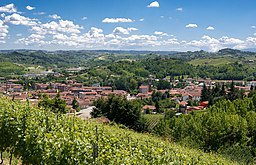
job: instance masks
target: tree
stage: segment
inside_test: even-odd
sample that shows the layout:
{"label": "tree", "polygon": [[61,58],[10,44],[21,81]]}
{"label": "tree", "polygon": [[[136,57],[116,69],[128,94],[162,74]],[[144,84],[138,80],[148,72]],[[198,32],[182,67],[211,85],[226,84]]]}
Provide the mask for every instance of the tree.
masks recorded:
{"label": "tree", "polygon": [[170,89],[171,86],[169,82],[164,80],[159,80],[159,82],[157,84],[157,89],[160,90],[166,89]]}
{"label": "tree", "polygon": [[201,97],[201,101],[208,101],[209,97],[209,91],[205,84],[203,86]]}
{"label": "tree", "polygon": [[77,100],[75,96],[72,102],[72,108],[76,110],[78,113],[80,110],[79,105]]}
{"label": "tree", "polygon": [[126,97],[114,95],[110,95],[107,99],[100,98],[93,103],[93,105],[97,108],[94,108],[91,114],[93,118],[94,117],[104,116],[108,118],[108,119],[117,123],[122,124],[130,128],[131,128],[135,129],[140,127],[141,115],[141,104],[135,100],[136,101],[128,101]]}
{"label": "tree", "polygon": [[223,84],[220,92],[220,96],[224,96],[225,97],[226,96],[225,85]]}
{"label": "tree", "polygon": [[41,99],[38,104],[38,107],[42,108],[46,110],[49,110],[55,113],[62,114],[63,114],[67,113],[66,102],[60,98],[60,93],[58,93],[54,99],[50,99],[47,95],[43,95]]}

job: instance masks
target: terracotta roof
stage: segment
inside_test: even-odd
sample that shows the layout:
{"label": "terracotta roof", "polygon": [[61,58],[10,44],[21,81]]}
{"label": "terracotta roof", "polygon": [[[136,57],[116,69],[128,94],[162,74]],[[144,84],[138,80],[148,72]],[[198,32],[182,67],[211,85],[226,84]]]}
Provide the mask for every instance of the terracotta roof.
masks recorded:
{"label": "terracotta roof", "polygon": [[179,104],[184,106],[188,104],[186,101],[183,101],[179,103]]}
{"label": "terracotta roof", "polygon": [[148,86],[141,86],[138,88],[143,89],[148,88]]}
{"label": "terracotta roof", "polygon": [[155,110],[157,108],[154,106],[150,105],[146,105],[141,109],[147,110],[145,109]]}

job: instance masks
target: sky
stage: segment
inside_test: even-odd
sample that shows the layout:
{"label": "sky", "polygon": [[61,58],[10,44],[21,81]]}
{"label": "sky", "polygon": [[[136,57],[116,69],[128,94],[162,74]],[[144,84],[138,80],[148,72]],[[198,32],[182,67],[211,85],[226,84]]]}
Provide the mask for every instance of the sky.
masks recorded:
{"label": "sky", "polygon": [[243,49],[256,48],[256,12],[255,8],[256,4],[256,0],[152,0],[12,0],[0,0],[0,50],[13,49],[70,50],[97,50],[101,49],[116,50],[145,50],[168,51],[190,51],[203,50],[214,52],[224,48]]}

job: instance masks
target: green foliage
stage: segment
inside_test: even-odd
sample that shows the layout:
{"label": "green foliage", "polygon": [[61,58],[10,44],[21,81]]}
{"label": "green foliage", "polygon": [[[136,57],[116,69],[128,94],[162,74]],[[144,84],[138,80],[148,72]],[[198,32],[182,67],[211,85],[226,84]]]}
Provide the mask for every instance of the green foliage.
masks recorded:
{"label": "green foliage", "polygon": [[72,108],[76,110],[77,112],[80,111],[78,101],[77,102],[76,98],[75,96],[72,102]]}
{"label": "green foliage", "polygon": [[8,62],[5,60],[0,58],[0,77],[9,77],[15,75],[20,75],[25,73],[24,70],[24,68],[15,64],[11,63],[12,62]]}
{"label": "green foliage", "polygon": [[[176,144],[165,141],[150,135],[141,134],[125,129],[121,129],[116,126],[108,126],[81,120],[77,118],[64,115],[57,116],[53,113],[48,111],[43,111],[33,107],[28,107],[24,104],[14,102],[1,98],[0,101],[0,152],[8,152],[12,154],[16,157],[19,157],[23,164],[52,164],[56,165],[63,164],[134,164],[226,164],[240,164],[240,163],[226,159],[219,155],[210,153],[205,153],[199,150],[186,148]],[[96,151],[98,156],[93,156]]]}
{"label": "green foliage", "polygon": [[127,97],[112,95],[111,95],[106,99],[100,98],[94,102],[94,106],[97,108],[94,108],[91,114],[94,117],[104,116],[113,121],[117,123],[122,124],[130,128],[137,129],[141,123],[140,124],[141,112],[141,106],[138,102],[134,101],[129,101],[125,98]]}
{"label": "green foliage", "polygon": [[[155,127],[156,129],[155,133],[161,135],[166,136],[170,136],[176,140],[184,144],[192,147],[201,148],[207,151],[217,151],[222,153],[226,155],[234,153],[236,156],[236,160],[240,159],[245,162],[247,160],[252,162],[256,154],[255,149],[256,143],[255,138],[256,128],[255,130],[256,117],[254,100],[256,96],[251,97],[253,98],[245,98],[242,100],[238,99],[233,101],[227,100],[223,100],[219,101],[212,106],[207,109],[205,113],[192,113],[188,115],[182,115],[178,117],[165,118],[165,122],[159,123],[158,127]],[[246,150],[247,156],[244,154],[243,150]],[[235,158],[231,154],[230,157]],[[167,112],[166,114],[168,117],[169,115]]]}
{"label": "green foliage", "polygon": [[49,110],[55,113],[62,114],[63,114],[67,113],[68,109],[66,107],[66,102],[60,98],[60,94],[58,93],[54,99],[50,99],[47,95],[43,95],[41,99],[38,103],[38,107],[42,108],[46,110]]}

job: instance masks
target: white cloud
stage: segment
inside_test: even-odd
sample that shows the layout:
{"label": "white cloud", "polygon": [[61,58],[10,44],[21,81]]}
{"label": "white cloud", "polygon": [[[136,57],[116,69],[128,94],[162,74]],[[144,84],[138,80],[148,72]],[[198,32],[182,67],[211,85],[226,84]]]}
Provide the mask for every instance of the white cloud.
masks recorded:
{"label": "white cloud", "polygon": [[117,27],[113,30],[113,34],[117,35],[122,34],[130,34],[131,31],[137,31],[138,29],[133,27],[127,28],[128,29],[121,27]]}
{"label": "white cloud", "polygon": [[26,6],[26,9],[29,10],[34,10],[36,8],[31,6]]}
{"label": "white cloud", "polygon": [[256,36],[256,33],[252,34],[255,36]]}
{"label": "white cloud", "polygon": [[5,13],[3,13],[1,14],[0,15],[3,19],[6,15],[5,14]]}
{"label": "white cloud", "polygon": [[183,8],[178,8],[175,10],[179,11],[183,11]]}
{"label": "white cloud", "polygon": [[164,17],[165,16],[161,16],[159,17],[163,19]]}
{"label": "white cloud", "polygon": [[138,29],[133,27],[126,28],[130,31],[138,31]]}
{"label": "white cloud", "polygon": [[245,42],[239,39],[230,37],[224,36],[218,39],[205,35],[200,39],[202,40],[194,40],[192,41],[187,43],[187,45],[193,46],[201,49],[213,52],[215,52],[221,49],[229,47],[230,48],[244,48],[245,46]]}
{"label": "white cloud", "polygon": [[104,23],[124,23],[129,22],[133,22],[135,21],[129,18],[106,18],[101,21]]}
{"label": "white cloud", "polygon": [[186,28],[197,28],[199,26],[196,24],[188,24],[187,23]]}
{"label": "white cloud", "polygon": [[18,37],[21,37],[23,35],[20,33],[15,35]]}
{"label": "white cloud", "polygon": [[50,18],[57,19],[61,19],[61,17],[56,14],[52,14],[54,15],[49,15]]}
{"label": "white cloud", "polygon": [[168,34],[163,32],[157,31],[155,31],[154,34],[157,35],[164,36],[168,36]]}
{"label": "white cloud", "polygon": [[5,22],[6,22],[16,25],[32,26],[37,25],[37,22],[35,22],[35,19],[33,19],[26,17],[20,15],[16,13],[14,13],[14,14],[6,16],[5,18]]}
{"label": "white cloud", "polygon": [[100,38],[104,37],[103,30],[99,28],[93,27],[91,27],[91,28],[87,34],[88,35],[90,36],[88,37],[95,38]]}
{"label": "white cloud", "polygon": [[205,29],[207,30],[215,30],[215,28],[211,26],[210,26]]}
{"label": "white cloud", "polygon": [[85,17],[82,17],[82,20],[87,20],[89,18]]}
{"label": "white cloud", "polygon": [[231,45],[238,44],[242,44],[245,42],[239,39],[233,38],[232,38],[225,36],[222,37],[218,40],[224,45]]}
{"label": "white cloud", "polygon": [[0,43],[5,43],[4,39],[5,39],[8,33],[8,26],[4,24],[4,21],[0,20]]}
{"label": "white cloud", "polygon": [[113,34],[119,35],[120,34],[129,34],[129,31],[126,29],[121,27],[117,27],[113,30]]}
{"label": "white cloud", "polygon": [[143,20],[144,22],[144,18],[142,18],[138,20],[142,22]]}
{"label": "white cloud", "polygon": [[12,2],[11,4],[10,4],[3,6],[0,7],[0,12],[10,13],[14,13],[18,11],[17,10]]}
{"label": "white cloud", "polygon": [[256,29],[256,26],[251,26],[252,29]]}
{"label": "white cloud", "polygon": [[146,7],[152,8],[153,7],[160,7],[159,2],[157,1],[155,1],[151,3]]}
{"label": "white cloud", "polygon": [[35,34],[31,34],[29,37],[25,38],[18,39],[16,43],[21,44],[27,45],[31,45],[36,44],[37,46],[41,46],[46,44],[47,42],[43,40],[45,37],[41,35]]}
{"label": "white cloud", "polygon": [[48,23],[42,24],[37,25],[32,27],[32,31],[36,32],[38,34],[50,34],[67,33],[80,33],[80,29],[82,29],[84,28],[80,26],[75,24],[71,21],[67,20],[59,20],[58,22],[52,21]]}

